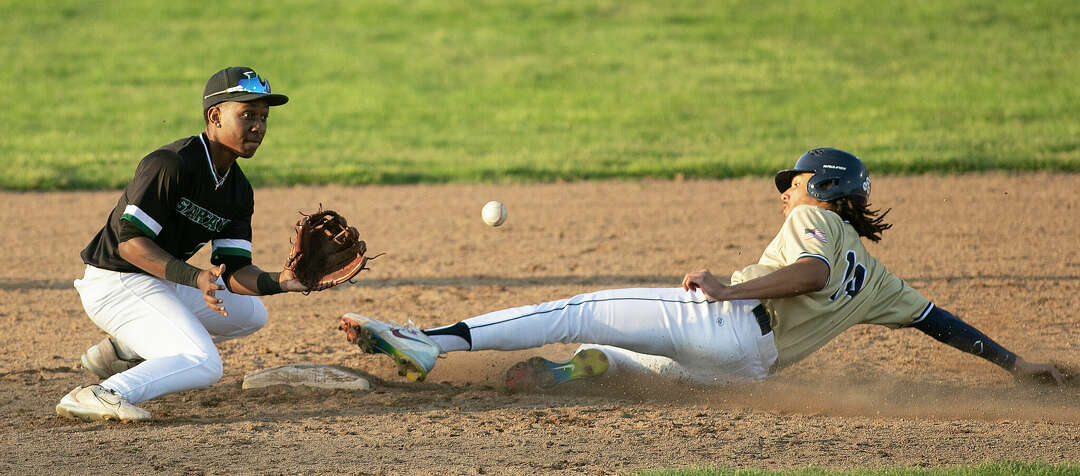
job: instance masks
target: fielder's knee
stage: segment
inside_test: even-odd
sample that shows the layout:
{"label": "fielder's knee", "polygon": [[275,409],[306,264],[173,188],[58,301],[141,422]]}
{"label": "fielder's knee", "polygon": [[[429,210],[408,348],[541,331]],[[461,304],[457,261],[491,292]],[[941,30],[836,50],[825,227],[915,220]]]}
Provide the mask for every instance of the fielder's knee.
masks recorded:
{"label": "fielder's knee", "polygon": [[193,388],[201,388],[210,386],[219,381],[223,375],[223,363],[219,355],[216,352],[212,355],[198,355],[190,354],[182,356],[196,364],[188,370],[189,382]]}
{"label": "fielder's knee", "polygon": [[230,310],[227,321],[231,328],[219,329],[212,333],[215,342],[236,338],[243,337],[253,334],[264,327],[268,320],[268,314],[265,307],[261,300],[253,296],[245,296],[246,309],[234,311]]}
{"label": "fielder's knee", "polygon": [[244,324],[234,337],[240,337],[250,335],[256,332],[264,327],[268,320],[268,314],[264,305],[261,300],[255,297],[251,297],[250,301],[252,307],[247,319]]}

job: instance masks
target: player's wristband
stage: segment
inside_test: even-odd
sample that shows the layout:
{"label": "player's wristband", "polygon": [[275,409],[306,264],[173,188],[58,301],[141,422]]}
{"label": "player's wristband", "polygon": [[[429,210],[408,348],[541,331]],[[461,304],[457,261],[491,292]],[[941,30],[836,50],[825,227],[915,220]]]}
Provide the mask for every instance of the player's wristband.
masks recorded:
{"label": "player's wristband", "polygon": [[279,283],[280,272],[271,273],[267,272],[263,272],[258,275],[257,284],[258,291],[262,295],[269,295],[284,292]]}
{"label": "player's wristband", "polygon": [[172,282],[179,284],[198,288],[197,279],[201,270],[179,259],[173,258],[166,264],[165,271],[165,279]]}

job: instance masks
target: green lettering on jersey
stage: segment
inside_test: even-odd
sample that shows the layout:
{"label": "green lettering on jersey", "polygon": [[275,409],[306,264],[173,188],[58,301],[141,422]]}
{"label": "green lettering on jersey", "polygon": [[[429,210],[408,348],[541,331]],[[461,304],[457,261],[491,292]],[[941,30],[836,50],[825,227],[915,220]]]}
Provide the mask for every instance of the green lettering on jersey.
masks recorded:
{"label": "green lettering on jersey", "polygon": [[230,220],[225,218],[220,217],[185,198],[182,197],[176,206],[176,211],[193,222],[200,225],[213,232],[220,232],[229,224]]}

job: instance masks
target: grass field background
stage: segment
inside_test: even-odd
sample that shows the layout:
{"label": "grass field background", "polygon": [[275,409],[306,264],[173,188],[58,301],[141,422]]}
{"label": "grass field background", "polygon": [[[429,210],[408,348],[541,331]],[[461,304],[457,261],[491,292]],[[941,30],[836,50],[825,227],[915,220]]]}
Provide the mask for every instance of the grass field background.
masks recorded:
{"label": "grass field background", "polygon": [[2,1],[0,67],[0,189],[117,188],[127,183],[139,158],[160,145],[202,130],[200,96],[208,75],[228,65],[251,65],[292,101],[272,111],[269,136],[254,160],[242,164],[256,184],[550,181],[626,177],[722,177],[769,173],[790,163],[809,147],[830,145],[864,156],[875,172],[965,171],[995,169],[1080,170],[1080,100],[1076,83],[1080,69],[1080,3],[1070,0],[1039,0],[1027,2],[939,1],[886,2],[837,0],[760,2],[538,1],[197,2]]}

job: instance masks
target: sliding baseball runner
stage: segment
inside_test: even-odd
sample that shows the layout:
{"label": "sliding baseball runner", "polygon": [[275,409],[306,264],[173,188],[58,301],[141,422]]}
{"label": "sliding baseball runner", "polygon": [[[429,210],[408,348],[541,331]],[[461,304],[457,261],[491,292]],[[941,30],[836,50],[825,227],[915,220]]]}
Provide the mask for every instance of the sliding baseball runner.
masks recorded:
{"label": "sliding baseball runner", "polygon": [[442,327],[422,330],[390,324],[353,313],[342,316],[341,325],[349,340],[367,353],[384,353],[393,358],[401,374],[412,380],[423,380],[441,353],[475,350],[519,350],[555,343],[584,343],[568,362],[553,362],[538,356],[511,367],[504,380],[510,389],[545,388],[576,378],[640,374],[666,376],[700,384],[719,384],[764,378],[801,360],[855,324],[875,324],[895,328],[913,327],[947,344],[990,361],[1021,379],[1061,384],[1066,376],[1052,364],[1028,362],[929,300],[893,274],[864,248],[862,238],[876,242],[891,225],[884,222],[885,214],[869,209],[870,177],[862,161],[847,151],[822,147],[803,154],[793,168],[776,173],[775,181],[786,220],[759,260],[722,281],[706,269],[687,273],[679,288],[603,290],[545,303],[495,311]]}

